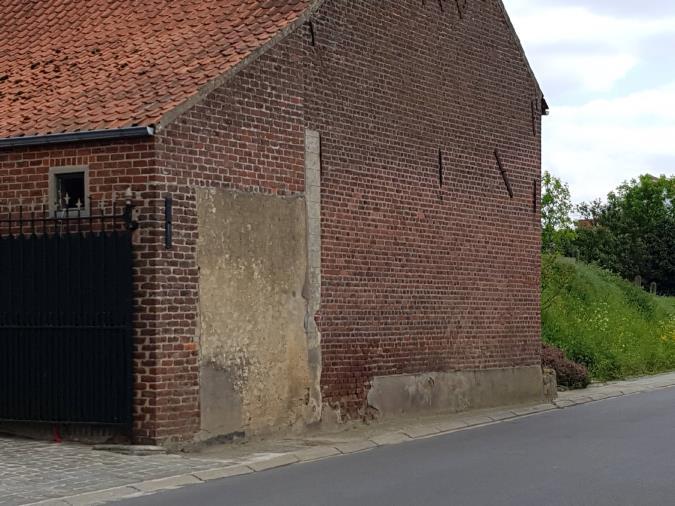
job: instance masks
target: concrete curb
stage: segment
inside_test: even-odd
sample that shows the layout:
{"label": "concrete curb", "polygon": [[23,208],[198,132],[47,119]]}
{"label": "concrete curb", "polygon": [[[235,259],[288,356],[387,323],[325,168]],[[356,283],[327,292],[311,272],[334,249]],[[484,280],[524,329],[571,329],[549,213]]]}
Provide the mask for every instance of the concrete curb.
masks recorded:
{"label": "concrete curb", "polygon": [[278,456],[274,457],[267,460],[263,460],[259,461],[249,464],[253,471],[258,472],[285,466],[296,463],[300,462],[299,458],[295,454],[291,453]]}
{"label": "concrete curb", "polygon": [[253,473],[254,469],[245,465],[235,465],[226,467],[192,473],[192,475],[202,481],[208,481]]}
{"label": "concrete curb", "polygon": [[340,453],[345,454],[358,453],[356,452],[366,451],[371,449],[377,447],[377,444],[369,440],[363,440],[361,441],[353,441],[337,444],[335,447]]}
{"label": "concrete curb", "polygon": [[501,408],[479,415],[466,415],[434,423],[424,422],[414,425],[406,425],[397,430],[389,430],[361,440],[352,440],[332,445],[316,446],[284,454],[277,454],[264,459],[223,466],[207,470],[135,483],[118,487],[32,503],[25,506],[87,506],[126,499],[220,479],[260,472],[298,463],[309,462],[332,457],[366,451],[379,447],[404,443],[517,419],[580,405],[641,393],[675,387],[675,373],[592,387],[582,391],[562,392],[553,403],[516,407],[508,409]]}
{"label": "concrete curb", "polygon": [[126,455],[139,456],[143,456],[161,454],[167,454],[167,449],[161,446],[139,445],[124,445],[102,444],[94,445],[92,449],[96,451],[106,451]]}

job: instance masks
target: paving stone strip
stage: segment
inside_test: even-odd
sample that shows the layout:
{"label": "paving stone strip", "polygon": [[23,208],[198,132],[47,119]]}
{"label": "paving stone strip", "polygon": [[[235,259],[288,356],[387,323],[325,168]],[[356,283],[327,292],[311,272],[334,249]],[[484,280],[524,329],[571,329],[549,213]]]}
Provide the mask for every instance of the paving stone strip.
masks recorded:
{"label": "paving stone strip", "polygon": [[91,446],[68,443],[57,444],[33,440],[0,437],[0,506],[21,505],[59,497],[77,495],[164,477],[169,477],[230,464],[195,458],[185,458],[175,455],[133,456],[101,451],[92,451]]}
{"label": "paving stone strip", "polygon": [[489,424],[497,423],[596,401],[675,386],[675,372],[656,376],[594,386],[582,391],[561,392],[554,403],[498,409],[440,417],[426,417],[413,422],[402,418],[399,426],[386,425],[370,427],[359,435],[341,434],[323,437],[322,443],[317,444],[317,438],[295,442],[306,445],[290,451],[257,453],[234,458],[212,458],[201,455],[191,456],[165,455],[142,451],[140,455],[133,452],[117,453],[106,451],[92,451],[90,446],[66,443],[58,444],[21,439],[0,437],[0,506],[14,506],[31,504],[68,506],[81,506],[99,504],[228,477],[262,471],[288,465],[369,450],[385,445],[398,444]]}

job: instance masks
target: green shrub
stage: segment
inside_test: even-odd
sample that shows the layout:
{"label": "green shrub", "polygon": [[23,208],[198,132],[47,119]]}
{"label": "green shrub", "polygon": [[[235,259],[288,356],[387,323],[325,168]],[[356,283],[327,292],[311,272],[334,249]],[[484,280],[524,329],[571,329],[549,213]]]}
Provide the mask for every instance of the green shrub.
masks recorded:
{"label": "green shrub", "polygon": [[542,264],[542,336],[544,341],[560,347],[569,359],[586,366],[594,380],[608,380],[675,369],[675,298],[657,297],[605,270],[569,259],[556,259],[544,258]]}

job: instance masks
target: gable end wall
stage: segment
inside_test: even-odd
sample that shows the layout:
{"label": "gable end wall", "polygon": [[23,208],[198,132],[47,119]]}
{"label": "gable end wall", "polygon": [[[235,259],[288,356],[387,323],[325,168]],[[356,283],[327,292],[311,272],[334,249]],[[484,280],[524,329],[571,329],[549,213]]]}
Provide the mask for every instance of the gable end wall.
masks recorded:
{"label": "gable end wall", "polygon": [[[168,295],[160,305],[168,308],[180,297],[181,335],[198,335],[198,307],[189,304],[198,297],[196,188],[213,188],[285,197],[304,196],[304,134],[307,127],[321,134],[321,307],[315,316],[321,335],[321,391],[324,403],[338,411],[343,418],[368,416],[367,396],[375,377],[394,375],[534,366],[540,362],[539,272],[540,214],[533,210],[533,187],[540,175],[540,119],[531,109],[538,92],[500,10],[493,0],[469,1],[461,19],[453,2],[429,2],[384,0],[376,2],[326,2],[313,18],[315,45],[311,45],[309,28],[302,27],[157,134],[158,192],[174,194],[174,250],[161,252],[163,265],[177,267],[185,276],[164,280]],[[498,147],[514,192],[513,200],[508,196],[493,154]],[[186,437],[177,419],[159,438]],[[439,185],[438,149],[444,162],[443,185]]]}

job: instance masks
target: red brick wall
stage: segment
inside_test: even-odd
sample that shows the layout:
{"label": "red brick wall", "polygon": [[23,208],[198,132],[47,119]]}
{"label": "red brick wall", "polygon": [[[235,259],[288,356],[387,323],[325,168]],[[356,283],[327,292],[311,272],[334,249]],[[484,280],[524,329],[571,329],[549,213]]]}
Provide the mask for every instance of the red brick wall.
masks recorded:
{"label": "red brick wall", "polygon": [[[162,256],[168,262],[177,262],[176,253],[188,265],[194,265],[196,237],[194,186],[210,186],[276,194],[303,192],[303,131],[307,127],[321,131],[323,152],[322,183],[322,306],[319,316],[322,335],[324,400],[354,417],[362,413],[371,378],[376,375],[531,365],[539,362],[539,213],[533,212],[532,183],[540,173],[540,137],[533,134],[531,103],[537,91],[495,1],[469,2],[462,20],[452,2],[425,2],[411,1],[327,2],[314,19],[315,47],[310,44],[309,29],[303,27],[157,135],[161,190],[177,195],[176,250]],[[498,147],[516,195],[509,199],[493,154]],[[182,287],[192,300],[197,294],[197,276],[191,270]],[[188,304],[179,311],[187,316],[185,334],[195,330]],[[438,149],[443,152],[444,182],[439,188]]]}
{"label": "red brick wall", "polygon": [[[540,176],[540,138],[533,133],[531,103],[538,93],[495,1],[469,0],[462,20],[454,2],[411,1],[327,2],[314,21],[316,44],[306,68],[306,117],[309,126],[322,132],[323,160],[322,197],[323,276],[321,318],[324,400],[356,416],[363,410],[370,379],[376,375],[519,366],[539,364],[539,254],[540,242],[539,215],[533,212],[533,179]],[[499,148],[516,196],[509,199],[493,153]],[[444,179],[440,188],[438,173],[438,150],[443,151]]]}
{"label": "red brick wall", "polygon": [[[161,211],[152,182],[156,169],[154,142],[151,138],[142,140],[97,142],[42,147],[5,149],[0,152],[0,213],[5,213],[10,202],[15,210],[20,198],[23,203],[42,203],[48,192],[48,172],[51,167],[72,166],[87,166],[89,170],[89,190],[97,210],[97,202],[104,200],[107,204],[106,212],[110,212],[110,200],[114,191],[117,195],[117,202],[121,201],[123,192],[130,186],[136,194],[135,203],[140,213],[140,228],[134,234],[134,288],[136,293],[135,316],[135,349],[134,358],[135,380],[135,434],[139,441],[154,441],[161,432],[159,425],[162,406],[175,402],[173,393],[166,395],[170,384],[166,374],[180,371],[168,369],[162,361],[169,353],[174,360],[187,361],[182,343],[167,344],[166,332],[162,322],[161,308],[157,304],[158,293],[162,293],[162,273],[154,257],[160,248],[162,223],[157,216]],[[194,417],[197,400],[196,390],[191,392],[181,384],[178,388],[177,398],[192,398],[193,406],[190,416]],[[190,418],[181,421],[180,431],[191,432],[197,422]],[[190,352],[192,364],[196,366],[195,352]]]}

